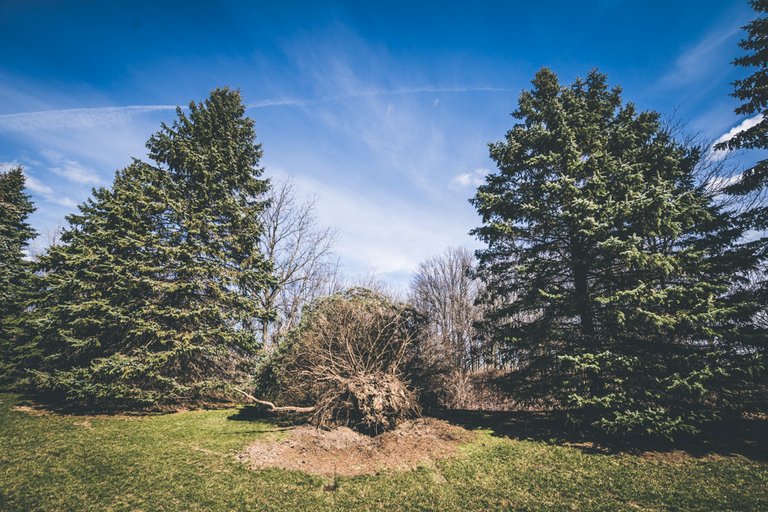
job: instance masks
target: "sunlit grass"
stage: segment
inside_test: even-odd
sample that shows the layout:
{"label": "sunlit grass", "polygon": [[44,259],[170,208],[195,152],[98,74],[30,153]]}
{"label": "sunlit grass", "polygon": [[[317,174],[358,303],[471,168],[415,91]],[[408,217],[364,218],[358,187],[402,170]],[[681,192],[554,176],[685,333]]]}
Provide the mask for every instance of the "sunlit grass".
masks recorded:
{"label": "sunlit grass", "polygon": [[335,493],[324,490],[327,479],[282,470],[252,471],[236,460],[235,454],[249,442],[272,431],[276,425],[262,421],[234,421],[235,410],[194,411],[155,416],[129,417],[39,415],[13,409],[19,403],[16,395],[0,394],[0,510],[447,510],[542,509],[607,510],[626,509],[655,510],[768,510],[768,464],[737,456],[678,457],[671,459],[656,459],[624,454],[608,455],[584,452],[580,448],[496,437],[487,431],[461,450],[461,457],[409,472],[339,479]]}

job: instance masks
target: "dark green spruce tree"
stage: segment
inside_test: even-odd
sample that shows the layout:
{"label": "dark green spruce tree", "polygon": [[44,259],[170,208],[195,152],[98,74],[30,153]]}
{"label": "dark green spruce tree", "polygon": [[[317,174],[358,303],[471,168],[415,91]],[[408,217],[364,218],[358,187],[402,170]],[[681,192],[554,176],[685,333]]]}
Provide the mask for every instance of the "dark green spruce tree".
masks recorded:
{"label": "dark green spruce tree", "polygon": [[29,296],[32,275],[30,262],[25,259],[24,251],[36,233],[27,221],[29,216],[35,209],[29,195],[25,193],[25,179],[21,166],[0,173],[0,382],[8,382],[16,378],[15,361],[21,340],[20,320]]}
{"label": "dark green spruce tree", "polygon": [[[740,116],[748,116],[755,121],[751,126],[715,146],[720,150],[755,150],[762,151],[755,164],[748,168],[727,186],[723,192],[731,197],[738,206],[740,224],[751,230],[749,238],[741,242],[744,248],[752,248],[761,255],[761,266],[759,270],[748,275],[749,282],[734,288],[734,295],[741,295],[760,304],[759,313],[753,316],[755,331],[753,338],[758,339],[762,336],[762,342],[754,342],[760,347],[768,365],[768,339],[761,327],[765,326],[764,320],[768,315],[768,163],[764,153],[768,148],[768,0],[752,0],[750,4],[758,16],[745,26],[746,36],[738,45],[747,53],[735,59],[734,64],[752,70],[748,77],[735,81],[732,95],[742,103],[735,111]],[[768,401],[768,397],[762,396],[762,402]]]}
{"label": "dark green spruce tree", "polygon": [[731,247],[743,234],[727,210],[719,206],[697,175],[703,151],[679,142],[664,128],[656,112],[638,112],[632,103],[623,103],[619,88],[609,88],[604,74],[594,71],[566,87],[552,71],[544,68],[534,77],[532,90],[521,93],[514,117],[519,120],[502,141],[490,145],[491,155],[499,168],[478,190],[473,201],[484,224],[473,231],[488,247],[478,252],[480,274],[488,284],[484,299],[489,309],[486,326],[493,342],[506,346],[508,359],[515,367],[509,387],[521,401],[550,404],[575,410],[573,418],[613,435],[673,436],[697,431],[700,425],[739,405],[737,395],[753,375],[754,353],[742,344],[749,306],[735,302],[728,292],[739,271],[755,267],[755,254],[734,253]]}
{"label": "dark green spruce tree", "polygon": [[190,103],[188,115],[178,108],[175,123],[163,126],[147,143],[152,164],[137,160],[117,173],[112,188],[101,188],[70,217],[60,242],[40,259],[42,293],[29,330],[35,333],[36,370],[31,381],[37,389],[61,394],[68,399],[101,406],[153,405],[226,397],[228,384],[244,376],[243,371],[257,348],[255,335],[248,328],[253,318],[269,314],[260,309],[252,293],[271,282],[271,269],[256,248],[261,227],[258,221],[268,183],[258,165],[262,152],[255,140],[254,121],[246,117],[239,92],[217,88],[204,103]]}
{"label": "dark green spruce tree", "polygon": [[[734,91],[732,95],[743,103],[736,109],[736,114],[754,116],[757,122],[750,127],[736,134],[731,138],[718,144],[718,149],[724,150],[749,149],[768,149],[768,0],[753,0],[749,3],[759,16],[745,26],[746,36],[738,45],[748,53],[735,59],[734,64],[754,71],[746,78],[734,82]],[[768,186],[768,159],[763,158],[743,173],[740,180],[729,187],[728,192],[735,194],[746,195]],[[766,208],[762,208],[755,221],[761,224],[762,230],[768,227]]]}

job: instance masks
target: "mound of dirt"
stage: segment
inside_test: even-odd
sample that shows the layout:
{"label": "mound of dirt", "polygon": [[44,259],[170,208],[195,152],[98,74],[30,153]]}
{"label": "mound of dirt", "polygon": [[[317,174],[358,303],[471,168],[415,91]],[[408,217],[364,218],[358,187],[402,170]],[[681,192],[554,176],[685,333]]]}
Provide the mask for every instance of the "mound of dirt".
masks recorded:
{"label": "mound of dirt", "polygon": [[325,476],[349,476],[373,474],[383,470],[406,470],[454,455],[458,446],[472,439],[475,434],[460,427],[453,426],[444,421],[430,418],[405,421],[395,429],[374,437],[361,434],[347,427],[339,427],[329,430],[320,429],[312,426],[301,426],[291,430],[286,438],[279,440],[258,440],[237,456],[254,469],[277,468],[302,471]]}

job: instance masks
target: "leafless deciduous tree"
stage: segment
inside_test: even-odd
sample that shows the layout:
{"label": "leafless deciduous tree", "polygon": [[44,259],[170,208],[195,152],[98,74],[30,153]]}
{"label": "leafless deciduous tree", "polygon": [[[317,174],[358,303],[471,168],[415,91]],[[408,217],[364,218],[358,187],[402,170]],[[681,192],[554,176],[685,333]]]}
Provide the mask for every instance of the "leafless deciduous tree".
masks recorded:
{"label": "leafless deciduous tree", "polygon": [[345,283],[343,287],[345,289],[363,288],[372,291],[385,297],[394,302],[406,302],[406,295],[402,290],[386,280],[381,274],[374,272],[341,279],[339,281]]}
{"label": "leafless deciduous tree", "polygon": [[424,350],[430,350],[437,356],[446,355],[453,367],[463,371],[479,370],[482,362],[480,346],[474,324],[480,317],[480,308],[475,304],[480,284],[471,274],[475,259],[470,251],[464,248],[450,248],[441,255],[430,259],[420,264],[412,280],[410,300],[414,307],[427,319],[431,344]]}
{"label": "leafless deciduous tree", "polygon": [[37,260],[45,252],[47,248],[57,245],[62,242],[60,241],[61,235],[64,230],[63,225],[57,225],[56,227],[47,229],[37,238],[30,243],[27,253],[29,260]]}
{"label": "leafless deciduous tree", "polygon": [[262,254],[273,263],[276,282],[273,286],[259,292],[261,306],[276,311],[276,318],[271,320],[260,320],[261,334],[265,349],[271,350],[280,335],[298,323],[302,307],[317,297],[332,293],[340,288],[338,276],[338,263],[333,251],[336,235],[332,229],[319,226],[315,211],[316,197],[303,201],[298,199],[294,183],[289,179],[275,182],[269,194],[270,205],[265,210],[262,217],[264,233],[260,241]]}

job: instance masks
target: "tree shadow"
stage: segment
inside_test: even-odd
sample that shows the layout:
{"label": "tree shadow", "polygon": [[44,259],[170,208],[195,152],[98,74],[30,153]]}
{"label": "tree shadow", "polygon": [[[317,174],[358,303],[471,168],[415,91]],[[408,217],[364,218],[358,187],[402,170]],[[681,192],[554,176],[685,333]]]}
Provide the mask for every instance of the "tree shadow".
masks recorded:
{"label": "tree shadow", "polygon": [[231,402],[203,402],[186,405],[182,404],[163,406],[145,406],[115,401],[113,402],[106,401],[99,404],[92,404],[68,400],[58,395],[53,394],[28,392],[23,390],[5,389],[0,392],[11,393],[17,396],[14,407],[20,407],[37,414],[54,414],[64,416],[97,416],[122,417],[160,416],[193,410],[208,409],[208,410],[230,408],[239,405]]}
{"label": "tree shadow", "polygon": [[303,425],[307,423],[307,418],[306,414],[286,412],[275,413],[267,410],[260,406],[245,405],[240,407],[237,412],[227,417],[227,420],[255,422],[259,421],[274,424],[277,428],[271,431],[289,430],[297,426]]}
{"label": "tree shadow", "polygon": [[709,425],[707,429],[697,435],[684,437],[673,442],[665,440],[639,438],[619,440],[590,431],[578,430],[569,424],[567,411],[540,412],[536,411],[489,411],[467,410],[442,410],[431,413],[436,417],[471,430],[484,429],[491,430],[493,436],[519,440],[530,440],[575,447],[587,453],[608,454],[624,453],[642,455],[683,453],[696,458],[712,455],[739,455],[754,461],[768,462],[768,417],[747,417],[733,418]]}

